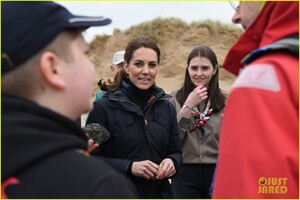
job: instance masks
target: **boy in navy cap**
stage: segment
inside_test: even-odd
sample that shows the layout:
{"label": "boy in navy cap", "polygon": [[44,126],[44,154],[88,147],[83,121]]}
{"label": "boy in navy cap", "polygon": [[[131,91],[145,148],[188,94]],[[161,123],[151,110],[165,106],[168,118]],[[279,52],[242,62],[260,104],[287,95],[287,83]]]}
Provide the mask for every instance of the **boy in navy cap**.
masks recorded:
{"label": "boy in navy cap", "polygon": [[103,17],[89,17],[75,16],[59,4],[51,2],[1,2],[2,16],[1,39],[2,43],[1,56],[2,99],[2,167],[1,181],[2,198],[135,198],[135,188],[126,178],[116,172],[103,162],[88,155],[87,150],[87,139],[80,127],[73,121],[79,118],[82,113],[90,111],[92,107],[91,99],[95,74],[94,66],[87,57],[89,46],[83,39],[81,32],[91,26],[101,26],[111,23],[111,20]]}

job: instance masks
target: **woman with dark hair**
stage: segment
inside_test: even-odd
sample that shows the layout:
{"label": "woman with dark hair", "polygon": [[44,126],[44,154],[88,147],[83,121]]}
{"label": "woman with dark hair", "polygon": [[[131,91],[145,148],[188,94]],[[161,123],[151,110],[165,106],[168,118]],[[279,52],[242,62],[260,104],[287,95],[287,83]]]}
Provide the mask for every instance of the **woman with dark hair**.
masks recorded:
{"label": "woman with dark hair", "polygon": [[172,100],[175,105],[177,113],[177,118],[179,129],[179,134],[182,150],[183,160],[183,164],[175,179],[172,180],[173,193],[175,198],[209,198],[209,188],[211,184],[214,172],[218,154],[219,138],[219,133],[223,110],[225,105],[226,96],[219,86],[218,74],[219,74],[217,58],[212,49],[206,46],[199,46],[191,51],[188,57],[184,82],[181,88],[172,92]]}
{"label": "woman with dark hair", "polygon": [[120,172],[128,176],[136,186],[139,194],[139,198],[173,198],[171,187],[168,179],[174,177],[182,163],[182,157],[180,147],[178,129],[176,118],[176,112],[173,104],[169,101],[170,97],[160,88],[155,85],[155,81],[160,60],[160,50],[156,43],[148,37],[144,36],[138,36],[128,43],[124,57],[126,63],[123,69],[116,74],[114,81],[111,85],[108,85],[109,91],[99,100],[94,103],[94,109],[89,115],[87,123],[101,123],[110,133],[110,138],[105,142],[93,153],[98,155]]}

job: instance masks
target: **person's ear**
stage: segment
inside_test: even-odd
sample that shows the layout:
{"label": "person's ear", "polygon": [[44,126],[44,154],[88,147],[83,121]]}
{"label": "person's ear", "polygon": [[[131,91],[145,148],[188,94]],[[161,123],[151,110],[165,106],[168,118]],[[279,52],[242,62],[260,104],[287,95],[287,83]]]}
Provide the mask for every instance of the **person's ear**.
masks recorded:
{"label": "person's ear", "polygon": [[213,75],[215,75],[219,67],[217,64],[213,71]]}
{"label": "person's ear", "polygon": [[128,64],[126,62],[124,65],[124,69],[127,74],[129,74],[128,68]]}
{"label": "person's ear", "polygon": [[51,52],[46,52],[42,54],[39,60],[39,69],[45,82],[52,87],[53,87],[59,90],[62,90],[66,88],[66,84],[60,71],[59,59],[57,55]]}

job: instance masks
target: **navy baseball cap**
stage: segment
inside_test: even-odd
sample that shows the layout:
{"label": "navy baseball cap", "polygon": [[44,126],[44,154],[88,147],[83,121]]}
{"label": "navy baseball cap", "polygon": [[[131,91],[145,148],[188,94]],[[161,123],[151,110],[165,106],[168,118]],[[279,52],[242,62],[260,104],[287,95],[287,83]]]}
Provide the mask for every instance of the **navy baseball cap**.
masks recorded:
{"label": "navy baseball cap", "polygon": [[111,23],[111,19],[103,17],[98,17],[76,16],[71,13],[64,7],[58,3],[50,2],[9,2],[1,1],[2,14],[1,33],[1,75],[17,67],[21,64],[25,62],[44,48],[60,34],[64,29],[84,29],[93,26],[103,26]]}

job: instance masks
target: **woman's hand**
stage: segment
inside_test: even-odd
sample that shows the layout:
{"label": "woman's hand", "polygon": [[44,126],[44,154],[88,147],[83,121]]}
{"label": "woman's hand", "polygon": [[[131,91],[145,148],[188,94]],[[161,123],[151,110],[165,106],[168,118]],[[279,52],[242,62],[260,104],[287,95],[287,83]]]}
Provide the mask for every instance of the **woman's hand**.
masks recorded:
{"label": "woman's hand", "polygon": [[158,169],[159,173],[157,174],[156,179],[161,180],[165,178],[168,178],[174,175],[176,172],[173,161],[169,158],[167,158],[163,160],[160,164]]}
{"label": "woman's hand", "polygon": [[192,108],[198,105],[208,97],[207,94],[207,88],[201,85],[200,85],[196,87],[189,95],[185,102],[186,105]]}
{"label": "woman's hand", "polygon": [[141,161],[133,162],[132,167],[132,174],[136,176],[142,177],[146,179],[155,179],[158,173],[158,169],[159,169],[158,165],[151,161],[147,160],[143,161]]}

